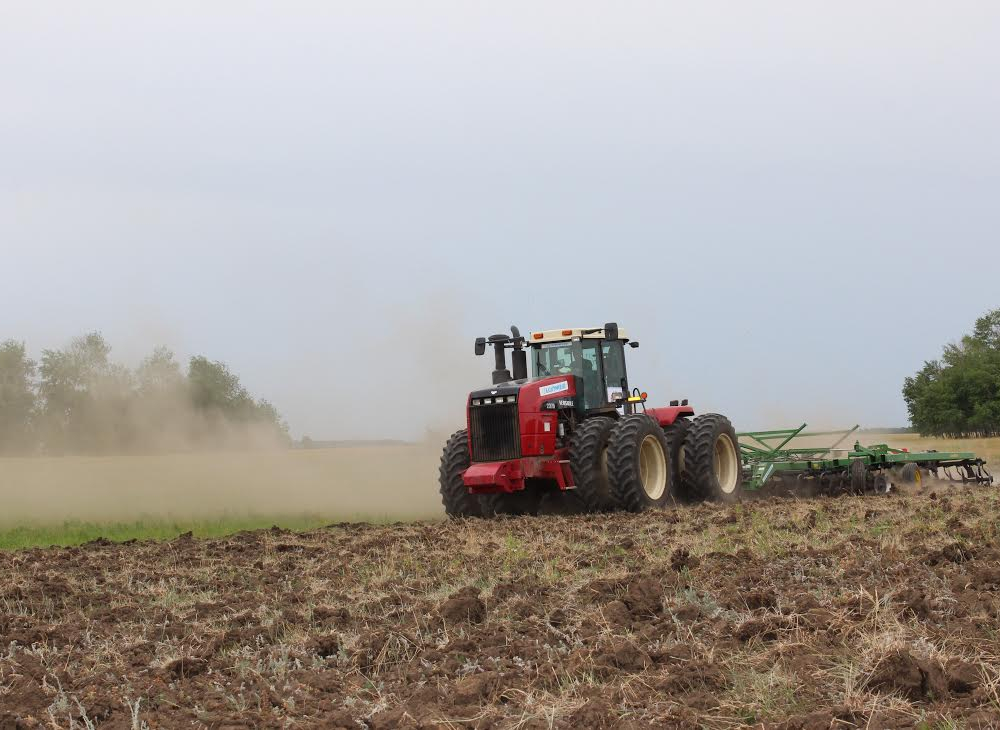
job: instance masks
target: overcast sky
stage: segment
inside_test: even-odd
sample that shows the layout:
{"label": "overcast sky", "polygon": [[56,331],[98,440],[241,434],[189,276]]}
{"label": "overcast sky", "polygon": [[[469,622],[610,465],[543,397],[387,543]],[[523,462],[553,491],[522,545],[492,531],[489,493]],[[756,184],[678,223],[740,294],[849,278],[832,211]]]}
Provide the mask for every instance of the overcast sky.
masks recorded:
{"label": "overcast sky", "polygon": [[123,362],[135,363],[157,343],[226,361],[252,391],[275,402],[296,433],[322,437],[414,437],[427,425],[460,426],[464,391],[489,380],[490,362],[473,357],[472,339],[516,324],[524,330],[620,322],[643,346],[631,353],[631,379],[659,401],[688,396],[697,409],[729,413],[738,428],[814,424],[904,425],[901,381],[1000,302],[997,285],[1000,260],[1000,2],[478,2],[68,3],[0,0],[0,338],[24,339],[35,354],[86,331],[102,330]]}

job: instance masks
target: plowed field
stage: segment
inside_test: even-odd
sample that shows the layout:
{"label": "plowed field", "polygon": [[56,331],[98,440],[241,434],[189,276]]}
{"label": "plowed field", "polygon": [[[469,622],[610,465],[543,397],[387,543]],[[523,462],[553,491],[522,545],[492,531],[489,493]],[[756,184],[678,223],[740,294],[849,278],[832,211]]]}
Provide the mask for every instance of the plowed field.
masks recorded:
{"label": "plowed field", "polygon": [[340,524],[302,534],[273,529],[206,541],[185,536],[170,542],[93,543],[71,548],[36,549],[0,554],[0,727],[123,728],[232,727],[711,727],[994,727],[1000,716],[1000,515],[996,489],[938,489],[936,493],[807,500],[769,499],[732,507],[702,505],[640,515],[570,516],[378,525]]}

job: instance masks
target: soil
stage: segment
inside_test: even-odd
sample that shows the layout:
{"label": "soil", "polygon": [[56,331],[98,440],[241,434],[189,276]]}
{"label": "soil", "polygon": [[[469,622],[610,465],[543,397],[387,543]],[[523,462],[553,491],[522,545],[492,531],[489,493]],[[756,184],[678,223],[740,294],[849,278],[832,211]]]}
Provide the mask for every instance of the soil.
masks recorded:
{"label": "soil", "polygon": [[1000,506],[995,488],[935,488],[935,495],[762,500],[735,506],[699,505],[637,515],[554,516],[381,525],[341,524],[299,535],[275,528],[209,541],[185,535],[168,543],[95,541],[82,547],[38,549],[0,554],[0,729],[48,727],[106,728],[251,727],[395,728],[866,727],[996,727],[1000,722]]}

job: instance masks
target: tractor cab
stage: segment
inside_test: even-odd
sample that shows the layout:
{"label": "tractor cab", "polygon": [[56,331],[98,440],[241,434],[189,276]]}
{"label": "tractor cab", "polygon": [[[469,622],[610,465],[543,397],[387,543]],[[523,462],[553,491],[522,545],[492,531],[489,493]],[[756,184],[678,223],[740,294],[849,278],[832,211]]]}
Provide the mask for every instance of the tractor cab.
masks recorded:
{"label": "tractor cab", "polygon": [[624,350],[625,346],[637,347],[639,342],[630,342],[626,334],[613,325],[595,329],[573,328],[550,330],[531,333],[528,342],[533,377],[538,378],[561,375],[573,375],[577,380],[582,398],[582,409],[587,412],[621,409],[629,391]]}

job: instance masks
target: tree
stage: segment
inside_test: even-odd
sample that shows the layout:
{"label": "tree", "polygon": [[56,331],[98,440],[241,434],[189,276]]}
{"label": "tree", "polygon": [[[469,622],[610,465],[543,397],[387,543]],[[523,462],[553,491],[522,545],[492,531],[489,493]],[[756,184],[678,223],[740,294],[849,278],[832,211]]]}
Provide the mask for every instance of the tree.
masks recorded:
{"label": "tree", "polygon": [[926,362],[921,370],[904,381],[903,394],[913,426],[922,434],[942,436],[991,436],[1000,434],[1000,309],[989,312],[978,319],[971,335],[965,335],[959,343],[945,346],[941,360]]}
{"label": "tree", "polygon": [[30,449],[32,441],[32,424],[35,408],[35,395],[33,380],[36,370],[36,363],[27,357],[24,344],[13,340],[0,342],[0,453],[21,453]]}
{"label": "tree", "polygon": [[173,352],[165,347],[161,346],[155,348],[152,354],[142,361],[136,371],[135,376],[140,394],[149,397],[157,397],[167,394],[172,396],[185,388],[184,376],[181,372],[179,363],[175,360]]}
{"label": "tree", "polygon": [[73,339],[66,348],[43,350],[39,365],[27,357],[24,343],[12,341],[0,342],[0,454],[44,451],[50,453],[112,453],[216,447],[241,448],[290,443],[287,425],[270,401],[254,399],[224,363],[199,356],[191,358],[186,375],[170,350],[159,346],[133,370],[112,361],[110,344],[97,332]]}
{"label": "tree", "polygon": [[235,426],[265,426],[265,435],[275,436],[284,443],[289,443],[288,428],[275,407],[266,400],[255,401],[241,384],[237,376],[231,372],[224,363],[217,361],[212,362],[202,356],[191,357],[189,365],[188,380],[193,405],[204,413],[211,424],[223,421]]}
{"label": "tree", "polygon": [[235,374],[231,373],[224,363],[217,361],[212,362],[202,356],[191,357],[189,365],[188,379],[192,401],[196,407],[206,411],[215,411],[228,416],[238,418],[249,412],[252,400]]}

